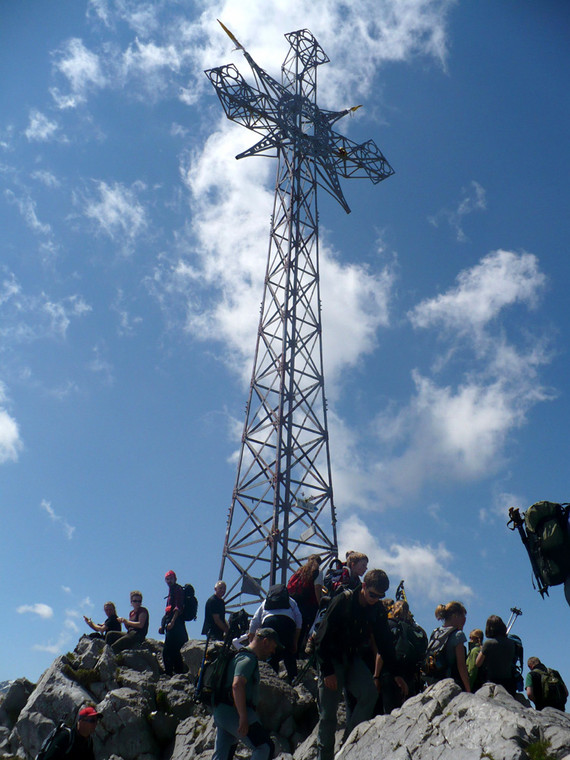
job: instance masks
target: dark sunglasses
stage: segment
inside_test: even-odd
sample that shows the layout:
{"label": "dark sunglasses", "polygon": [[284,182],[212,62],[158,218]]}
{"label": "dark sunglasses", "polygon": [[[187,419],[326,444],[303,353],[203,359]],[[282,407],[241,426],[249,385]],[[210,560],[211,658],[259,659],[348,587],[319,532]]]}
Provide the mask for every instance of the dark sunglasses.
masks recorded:
{"label": "dark sunglasses", "polygon": [[142,603],[142,599],[133,599],[132,598],[131,603]]}
{"label": "dark sunglasses", "polygon": [[99,719],[99,718],[95,716],[95,717],[84,718],[80,718],[83,722],[90,723],[97,723]]}

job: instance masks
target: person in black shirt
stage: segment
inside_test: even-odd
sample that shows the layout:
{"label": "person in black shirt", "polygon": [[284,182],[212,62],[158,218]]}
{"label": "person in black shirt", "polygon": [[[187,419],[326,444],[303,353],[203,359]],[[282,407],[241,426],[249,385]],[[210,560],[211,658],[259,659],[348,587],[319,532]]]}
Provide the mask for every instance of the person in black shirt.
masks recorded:
{"label": "person in black shirt", "polygon": [[214,593],[207,601],[205,607],[205,617],[201,635],[205,635],[214,640],[223,640],[225,635],[229,629],[228,624],[225,619],[225,602],[223,598],[226,592],[226,585],[224,581],[220,580],[215,584]]}
{"label": "person in black shirt", "polygon": [[[371,570],[365,576],[361,586],[353,590],[345,591],[334,598],[330,604],[317,635],[316,650],[319,679],[319,720],[317,746],[319,760],[333,760],[338,703],[344,687],[354,696],[355,702],[346,726],[345,740],[356,725],[372,717],[377,697],[382,662],[392,675],[403,696],[407,695],[407,684],[400,674],[400,668],[397,662],[393,641],[384,607],[378,603],[384,596],[389,584],[388,576],[381,570]],[[377,657],[373,676],[362,656],[369,646]]]}
{"label": "person in black shirt", "polygon": [[71,729],[64,727],[56,733],[44,756],[44,760],[95,760],[92,736],[96,729],[100,715],[93,706],[85,706],[79,710],[76,726]]}

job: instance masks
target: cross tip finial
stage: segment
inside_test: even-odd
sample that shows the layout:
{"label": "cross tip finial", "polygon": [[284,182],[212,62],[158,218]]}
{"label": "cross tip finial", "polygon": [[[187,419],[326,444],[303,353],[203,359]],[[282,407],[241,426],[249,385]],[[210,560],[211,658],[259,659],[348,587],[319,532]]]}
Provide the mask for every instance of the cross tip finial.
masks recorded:
{"label": "cross tip finial", "polygon": [[217,19],[218,22],[222,28],[230,38],[236,45],[238,49],[243,49],[243,46],[241,44],[230,30],[225,26],[221,20]]}

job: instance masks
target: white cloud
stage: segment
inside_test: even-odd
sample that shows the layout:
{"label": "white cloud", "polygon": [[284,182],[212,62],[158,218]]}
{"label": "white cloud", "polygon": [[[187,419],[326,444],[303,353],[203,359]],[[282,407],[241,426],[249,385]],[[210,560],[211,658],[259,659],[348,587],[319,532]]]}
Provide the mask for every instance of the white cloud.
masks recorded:
{"label": "white cloud", "polygon": [[64,75],[68,81],[71,92],[67,94],[61,94],[58,88],[52,88],[51,93],[60,109],[75,107],[85,101],[89,91],[104,87],[106,83],[106,78],[103,73],[99,56],[86,48],[81,39],[71,38],[56,54],[55,69]]}
{"label": "white cloud", "polygon": [[23,443],[20,436],[19,427],[16,421],[8,412],[5,407],[6,399],[6,393],[4,384],[0,381],[0,464],[10,461],[17,461],[20,452],[23,448]]}
{"label": "white cloud", "polygon": [[33,141],[46,142],[55,136],[60,127],[56,121],[50,121],[46,116],[36,109],[33,109],[30,113],[30,117],[29,125],[24,133],[28,141]]}
{"label": "white cloud", "polygon": [[44,499],[41,503],[40,506],[48,515],[53,522],[60,523],[68,540],[71,540],[75,531],[75,527],[70,525],[64,518],[59,515],[57,515],[50,502]]}
{"label": "white cloud", "polygon": [[54,174],[46,170],[38,170],[31,174],[32,178],[37,180],[47,187],[54,188],[60,187],[61,183]]}
{"label": "white cloud", "polygon": [[386,570],[391,582],[390,590],[394,591],[400,579],[405,578],[406,588],[416,597],[426,597],[436,603],[448,598],[470,598],[473,594],[473,590],[448,569],[453,560],[453,556],[442,543],[435,547],[429,545],[392,543],[388,546],[382,546],[362,521],[354,515],[339,522],[339,555],[343,557],[346,550],[356,550],[365,553],[369,558],[369,569],[380,568]]}
{"label": "white cloud", "polygon": [[125,252],[129,252],[133,242],[147,227],[146,211],[137,198],[137,193],[145,189],[144,183],[135,182],[130,189],[119,183],[115,183],[111,186],[102,181],[97,183],[98,199],[88,199],[85,203],[84,212],[87,217],[95,221],[101,230],[112,239],[119,239],[125,242]]}
{"label": "white cloud", "polygon": [[538,259],[531,253],[517,253],[500,249],[485,256],[478,265],[463,271],[457,276],[457,285],[446,293],[431,299],[427,299],[416,306],[409,314],[410,320],[415,327],[423,328],[439,326],[455,332],[461,329],[480,330],[496,317],[505,307],[523,303],[532,308],[536,305],[546,285],[546,276],[540,271]]}
{"label": "white cloud", "polygon": [[465,243],[468,239],[463,229],[463,221],[466,216],[474,212],[486,210],[486,193],[484,188],[477,182],[473,180],[470,184],[469,188],[462,188],[462,198],[454,209],[446,208],[442,209],[433,216],[428,217],[429,222],[435,227],[439,226],[440,219],[444,219],[455,232],[457,241]]}
{"label": "white cloud", "polygon": [[49,605],[42,603],[36,603],[29,605],[22,605],[17,608],[17,612],[20,614],[31,613],[39,616],[44,619],[48,619],[53,617],[53,609]]}
{"label": "white cloud", "polygon": [[42,223],[38,218],[36,211],[36,202],[28,195],[22,197],[18,197],[10,190],[6,190],[5,195],[8,201],[15,204],[27,225],[35,234],[48,235],[51,233],[51,226],[46,223]]}

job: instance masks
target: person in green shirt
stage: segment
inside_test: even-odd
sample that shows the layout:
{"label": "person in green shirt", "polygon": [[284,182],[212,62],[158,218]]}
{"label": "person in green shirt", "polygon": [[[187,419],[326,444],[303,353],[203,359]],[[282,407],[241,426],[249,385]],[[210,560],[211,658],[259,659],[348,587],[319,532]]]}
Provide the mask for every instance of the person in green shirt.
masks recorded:
{"label": "person in green shirt", "polygon": [[243,741],[252,751],[251,760],[271,760],[274,754],[275,748],[269,734],[262,725],[256,710],[259,698],[259,660],[267,660],[281,645],[277,633],[272,628],[260,628],[255,632],[255,636],[248,646],[238,651],[229,665],[226,680],[227,699],[214,707],[214,721],[217,728],[213,760],[231,760],[239,741]]}

